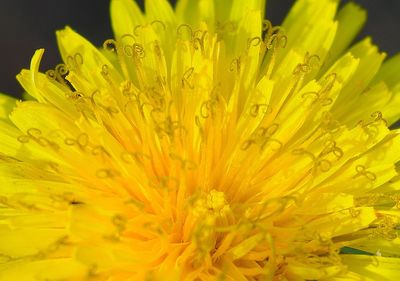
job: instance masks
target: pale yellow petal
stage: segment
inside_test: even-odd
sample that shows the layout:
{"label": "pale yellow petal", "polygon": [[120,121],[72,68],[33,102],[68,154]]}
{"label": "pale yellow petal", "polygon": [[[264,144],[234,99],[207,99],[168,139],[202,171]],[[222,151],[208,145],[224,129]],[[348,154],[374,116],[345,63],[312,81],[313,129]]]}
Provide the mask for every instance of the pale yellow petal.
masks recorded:
{"label": "pale yellow petal", "polygon": [[264,13],[264,9],[266,0],[251,0],[243,2],[242,0],[233,0],[230,12],[230,18],[233,22],[237,22],[239,21],[248,14],[252,12],[256,11],[260,13],[261,18],[263,18]]}
{"label": "pale yellow petal", "polygon": [[335,19],[339,22],[335,38],[328,55],[326,63],[328,66],[344,52],[349,46],[358,34],[363,26],[366,20],[367,15],[366,11],[356,4],[351,2],[350,2],[340,9]]}
{"label": "pale yellow petal", "polygon": [[[62,110],[72,118],[77,118],[78,116],[75,105],[70,98],[69,102],[66,98],[73,95],[68,93],[70,89],[67,85],[66,80],[62,80],[64,84],[56,82],[56,76],[61,75],[61,72],[67,72],[64,65],[59,65],[52,75],[56,75],[50,77],[50,76],[39,72],[40,62],[44,53],[43,48],[35,52],[32,59],[30,70],[22,70],[20,74],[17,75],[17,78],[20,83],[29,94],[44,103],[49,103]],[[58,76],[59,80],[60,76]]]}
{"label": "pale yellow petal", "polygon": [[135,27],[139,25],[144,24],[145,21],[142,12],[136,2],[131,0],[112,0],[110,4],[111,23],[116,39],[119,40],[124,35],[129,35],[133,36],[134,31]]}
{"label": "pale yellow petal", "polygon": [[368,92],[368,88],[367,88],[378,71],[381,64],[385,58],[385,54],[379,52],[378,48],[372,44],[370,39],[368,38],[353,46],[349,52],[360,60],[359,66],[353,77],[353,78],[341,92],[332,109],[332,112],[335,118],[348,125],[351,127],[355,125],[361,120],[365,120],[371,114],[373,109],[367,108],[370,112],[366,114],[363,110],[354,110],[355,106],[359,107],[358,101],[363,99],[364,92]]}
{"label": "pale yellow petal", "polygon": [[[87,80],[91,84],[101,87],[109,87],[109,85],[104,77],[109,75],[113,77],[113,80],[119,82],[121,78],[120,74],[115,70],[113,66],[99,50],[84,38],[67,26],[65,29],[57,32],[57,40],[61,55],[62,58],[70,72],[78,73],[82,78]],[[90,95],[94,90],[87,94]],[[31,73],[35,73],[35,69],[34,71]]]}
{"label": "pale yellow petal", "polygon": [[214,25],[215,15],[215,6],[221,5],[221,3],[217,3],[211,0],[204,0],[200,1],[196,0],[179,0],[176,5],[176,14],[180,21],[189,24],[194,27],[199,27],[200,22],[206,22],[211,29],[212,29]]}
{"label": "pale yellow petal", "polygon": [[357,255],[342,255],[343,262],[347,265],[349,270],[356,273],[360,275],[367,281],[374,281],[378,280],[387,281],[397,280],[400,276],[400,272],[399,270],[400,264],[400,260],[397,258],[390,258],[377,256]]}
{"label": "pale yellow petal", "polygon": [[146,18],[147,18],[149,22],[157,20],[162,22],[170,27],[174,27],[176,24],[176,17],[174,12],[170,4],[167,0],[146,0],[145,2],[145,6]]}
{"label": "pale yellow petal", "polygon": [[400,54],[390,58],[383,63],[377,74],[374,79],[373,83],[383,83],[387,86],[388,90],[388,98],[384,100],[379,109],[383,114],[389,125],[391,125],[400,119],[400,115],[398,109],[400,105],[400,79],[398,74],[400,70]]}
{"label": "pale yellow petal", "polygon": [[311,55],[318,55],[322,62],[330,49],[336,34],[337,24],[334,20],[335,13],[339,2],[335,0],[324,0],[320,1],[312,0],[306,0],[296,2],[285,19],[282,25],[288,40],[286,48],[280,55],[281,60],[287,52],[293,49],[302,55],[303,55],[307,52]]}
{"label": "pale yellow petal", "polygon": [[69,280],[84,281],[90,273],[90,268],[83,265],[70,258],[54,258],[54,259],[31,261],[33,262],[18,262],[18,261],[7,264],[0,265],[0,281],[9,281],[13,280],[24,281],[49,280]]}
{"label": "pale yellow petal", "polygon": [[9,119],[9,115],[16,104],[16,99],[10,96],[0,93],[0,119],[7,122]]}

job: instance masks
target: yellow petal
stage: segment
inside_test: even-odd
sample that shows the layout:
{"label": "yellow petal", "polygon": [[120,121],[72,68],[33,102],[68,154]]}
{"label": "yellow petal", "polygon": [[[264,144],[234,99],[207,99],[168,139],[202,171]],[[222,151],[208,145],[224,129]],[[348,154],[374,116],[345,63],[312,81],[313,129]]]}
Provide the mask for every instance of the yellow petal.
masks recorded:
{"label": "yellow petal", "polygon": [[51,259],[28,262],[14,262],[4,265],[0,265],[0,281],[9,281],[13,280],[24,281],[47,280],[71,280],[82,281],[87,280],[87,277],[90,273],[90,268],[82,265],[70,258],[59,258],[57,259]]}
{"label": "yellow petal", "polygon": [[160,21],[169,26],[172,27],[176,25],[176,17],[174,12],[170,4],[167,0],[146,0],[145,2],[145,6],[146,18],[147,18],[149,22],[156,20]]}
{"label": "yellow petal", "polygon": [[16,156],[21,146],[21,143],[17,141],[18,136],[22,135],[21,134],[19,130],[7,122],[0,120],[0,135],[1,141],[0,152],[2,155],[15,156]]}
{"label": "yellow petal", "polygon": [[252,12],[259,12],[262,19],[264,14],[264,9],[266,0],[251,0],[244,2],[240,0],[233,0],[233,1],[230,12],[230,20],[234,22],[240,21],[244,17],[248,14]]}
{"label": "yellow petal", "polygon": [[287,269],[287,277],[291,280],[326,280],[329,278],[334,277],[344,269],[340,266],[336,265],[330,266],[314,267],[308,264],[301,264],[294,262],[289,262]]}
{"label": "yellow petal", "polygon": [[[344,210],[324,216],[308,223],[307,224],[307,228],[314,229],[321,233],[322,238],[329,238],[346,234],[351,233],[369,226],[370,223],[376,219],[376,215],[373,208],[363,207],[365,208],[357,208],[346,210]],[[353,215],[357,213],[357,216]]]}
{"label": "yellow petal", "polygon": [[291,9],[284,21],[282,25],[285,31],[285,35],[290,38],[285,49],[288,51],[284,51],[280,54],[281,60],[289,50],[293,49],[297,51],[302,55],[308,52],[312,55],[318,55],[322,61],[326,55],[332,44],[336,33],[337,25],[334,21],[334,17],[337,9],[338,1],[334,0],[324,0],[320,1],[312,0],[308,0],[304,1],[297,1]]}
{"label": "yellow petal", "polygon": [[367,15],[366,11],[356,4],[351,2],[350,3],[346,3],[344,7],[340,9],[336,17],[336,19],[339,23],[335,38],[328,55],[326,64],[329,65],[340,56],[343,52],[351,43],[360,31],[364,24],[366,20]]}
{"label": "yellow petal", "polygon": [[112,0],[110,4],[110,10],[112,27],[116,38],[120,40],[121,36],[126,35],[133,35],[135,27],[139,25],[144,24],[144,17],[140,9],[135,1],[129,0]]}
{"label": "yellow petal", "polygon": [[398,74],[400,70],[400,54],[395,55],[397,56],[392,57],[385,61],[379,71],[375,77],[373,82],[377,83],[383,81],[388,88],[389,92],[389,96],[387,100],[381,105],[379,109],[383,114],[389,125],[391,125],[396,122],[400,118],[400,114],[398,113],[398,109],[400,105],[400,79]]}
{"label": "yellow petal", "polygon": [[16,104],[16,99],[13,98],[4,94],[0,93],[0,120],[5,121],[7,122],[9,119],[9,115]]}
{"label": "yellow petal", "polygon": [[63,243],[65,243],[66,232],[62,229],[41,229],[36,227],[34,228],[20,228],[12,230],[12,229],[1,227],[0,230],[0,251],[3,255],[8,256],[11,260],[15,259],[15,260],[42,255],[49,255],[54,254]]}
{"label": "yellow petal", "polygon": [[233,259],[238,259],[242,257],[252,250],[255,247],[263,240],[265,239],[263,234],[261,233],[248,238],[244,240],[238,245],[234,246],[229,252],[231,252],[233,256]]}
{"label": "yellow petal", "polygon": [[[67,69],[60,69],[66,66],[59,65],[55,71],[52,77],[39,72],[39,65],[44,52],[44,49],[39,49],[34,54],[31,61],[31,70],[22,70],[21,73],[17,75],[17,78],[20,83],[29,94],[44,103],[49,103],[62,110],[72,118],[77,118],[78,114],[74,103],[70,99],[70,102],[66,102],[67,93],[71,91],[64,80],[62,80],[65,84],[60,83],[56,81],[56,76],[61,75],[59,72],[67,71]],[[61,76],[58,76],[60,81]]]}
{"label": "yellow petal", "polygon": [[[22,132],[26,132],[30,129],[35,128],[43,132],[39,133],[38,131],[38,135],[48,136],[57,132],[62,128],[67,131],[71,133],[76,131],[76,126],[71,124],[69,117],[64,114],[55,108],[51,106],[45,104],[41,104],[34,102],[27,101],[25,102],[19,103],[10,116],[10,118],[13,122]],[[42,114],[38,114],[39,111]]]}
{"label": "yellow petal", "polygon": [[[381,64],[386,55],[379,52],[376,46],[372,45],[371,40],[367,38],[353,47],[350,51],[352,55],[353,55],[361,61],[352,79],[342,91],[335,104],[332,109],[333,116],[339,120],[352,127],[360,120],[364,120],[370,116],[363,115],[363,111],[353,110],[355,106],[358,106],[357,102],[359,99],[363,99],[363,93],[371,81],[378,71]],[[356,122],[352,120],[358,120]]]}
{"label": "yellow petal", "polygon": [[343,263],[347,265],[349,270],[356,273],[360,275],[367,281],[374,281],[378,280],[387,281],[397,280],[400,276],[400,260],[397,258],[390,258],[377,256],[357,255],[341,255]]}
{"label": "yellow petal", "polygon": [[214,13],[214,5],[221,5],[221,3],[216,4],[216,2],[211,0],[204,0],[200,1],[196,0],[179,0],[176,5],[176,15],[181,21],[190,25],[193,27],[199,27],[200,22],[206,22],[209,27],[213,29],[215,17]]}
{"label": "yellow petal", "polygon": [[383,238],[373,239],[367,238],[353,244],[350,246],[376,255],[380,255],[384,257],[398,257],[400,253],[400,238],[395,238],[394,240],[382,239]]}
{"label": "yellow petal", "polygon": [[116,82],[120,82],[121,78],[119,73],[115,70],[113,66],[100,51],[84,38],[67,26],[64,30],[57,31],[57,40],[62,58],[70,72],[75,72],[91,83],[105,87],[109,87],[109,85],[104,78],[104,75],[110,75],[114,78]]}

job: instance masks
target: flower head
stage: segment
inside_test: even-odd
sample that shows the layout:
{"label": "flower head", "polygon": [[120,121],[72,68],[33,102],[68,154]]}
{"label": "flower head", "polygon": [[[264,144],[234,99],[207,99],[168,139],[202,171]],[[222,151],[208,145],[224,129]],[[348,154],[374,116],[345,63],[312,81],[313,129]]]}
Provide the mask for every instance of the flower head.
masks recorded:
{"label": "flower head", "polygon": [[365,12],[354,4],[346,4],[337,14],[338,0],[298,0],[280,28],[263,19],[264,0],[211,1],[179,0],[175,12],[166,0],[146,0],[144,13],[130,0],[111,0],[111,14],[115,38],[105,41],[103,48],[98,49],[68,27],[56,33],[63,63],[44,73],[39,71],[43,50],[35,51],[29,70],[24,70],[16,77],[29,95],[29,101],[17,101],[1,95],[0,147],[0,280],[277,280],[394,280],[399,277],[400,223],[399,131],[388,129],[399,117],[400,93],[400,56],[384,61],[385,57],[367,38],[348,48],[365,20]]}

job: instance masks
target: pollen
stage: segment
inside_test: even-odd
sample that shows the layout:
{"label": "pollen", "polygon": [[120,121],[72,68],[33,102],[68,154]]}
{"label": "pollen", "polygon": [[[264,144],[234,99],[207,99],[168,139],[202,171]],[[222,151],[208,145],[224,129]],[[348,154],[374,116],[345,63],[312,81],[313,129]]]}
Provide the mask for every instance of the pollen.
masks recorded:
{"label": "pollen", "polygon": [[225,194],[223,192],[219,192],[215,190],[211,190],[209,194],[207,196],[207,201],[206,206],[207,204],[208,209],[220,214],[221,215],[228,210],[229,210],[229,203],[228,205],[225,198]]}
{"label": "pollen", "polygon": [[226,200],[224,192],[217,191],[213,188],[208,194],[196,199],[192,207],[192,211],[195,216],[200,218],[202,217],[212,218],[223,217],[229,210],[230,212],[230,207]]}

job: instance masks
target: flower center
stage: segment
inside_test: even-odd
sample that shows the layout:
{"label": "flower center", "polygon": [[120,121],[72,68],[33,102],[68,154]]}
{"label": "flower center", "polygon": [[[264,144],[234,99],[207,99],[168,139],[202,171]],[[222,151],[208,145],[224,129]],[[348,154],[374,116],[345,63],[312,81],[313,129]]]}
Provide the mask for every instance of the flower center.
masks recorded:
{"label": "flower center", "polygon": [[230,209],[230,207],[226,200],[224,192],[218,191],[214,189],[204,196],[201,196],[195,200],[192,211],[193,215],[197,218],[206,217],[208,222],[215,221],[219,217],[223,217]]}

